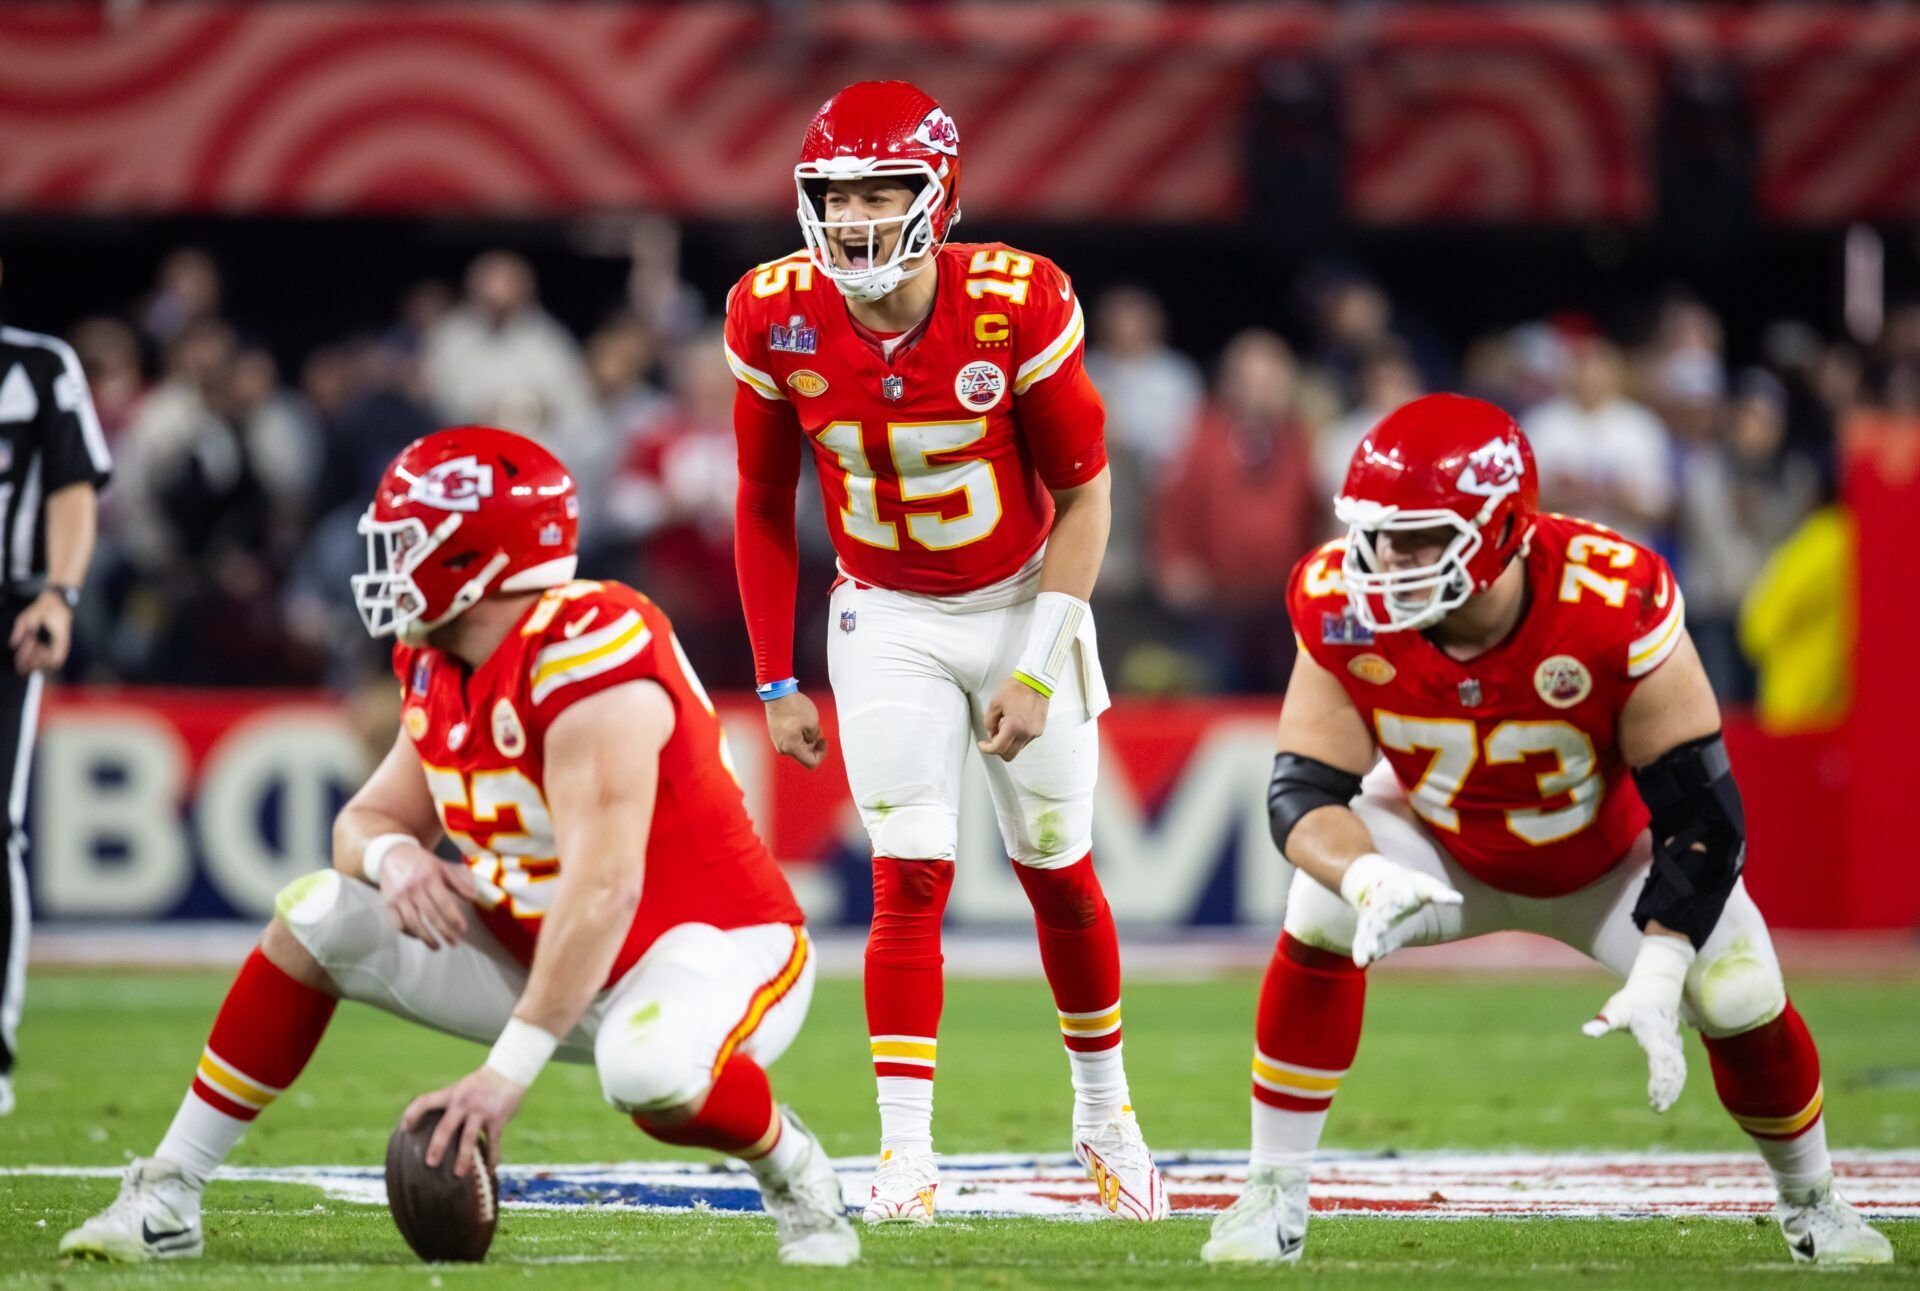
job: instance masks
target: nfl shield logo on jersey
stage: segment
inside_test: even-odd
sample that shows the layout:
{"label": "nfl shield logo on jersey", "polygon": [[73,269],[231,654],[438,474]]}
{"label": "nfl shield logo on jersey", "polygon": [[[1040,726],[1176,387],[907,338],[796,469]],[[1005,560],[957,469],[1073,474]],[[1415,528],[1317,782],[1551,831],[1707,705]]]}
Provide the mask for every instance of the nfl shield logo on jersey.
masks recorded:
{"label": "nfl shield logo on jersey", "polygon": [[792,315],[786,325],[774,324],[770,325],[769,346],[771,350],[793,353],[812,354],[817,350],[817,328],[806,326],[804,315]]}
{"label": "nfl shield logo on jersey", "polygon": [[884,397],[891,401],[897,401],[903,396],[904,388],[903,378],[897,375],[889,375],[882,378],[881,385],[881,391]]}
{"label": "nfl shield logo on jersey", "polygon": [[1478,679],[1467,679],[1458,683],[1457,692],[1460,703],[1466,707],[1476,707],[1482,702],[1483,694],[1481,683]]}
{"label": "nfl shield logo on jersey", "polygon": [[839,620],[840,630],[844,633],[850,633],[855,630],[857,623],[857,616],[856,611],[849,609],[841,612]]}
{"label": "nfl shield logo on jersey", "polygon": [[996,364],[985,360],[978,360],[967,364],[960,369],[955,380],[955,394],[964,407],[977,412],[984,412],[995,406],[1003,397],[1006,386],[1005,372]]}

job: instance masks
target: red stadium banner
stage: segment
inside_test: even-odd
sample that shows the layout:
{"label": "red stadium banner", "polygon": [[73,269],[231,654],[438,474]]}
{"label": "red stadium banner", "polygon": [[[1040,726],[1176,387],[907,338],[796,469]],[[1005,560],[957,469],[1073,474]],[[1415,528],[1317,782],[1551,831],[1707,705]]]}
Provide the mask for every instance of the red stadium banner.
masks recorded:
{"label": "red stadium banner", "polygon": [[[345,712],[318,694],[128,689],[54,695],[45,713],[33,793],[31,868],[36,916],[53,921],[262,918],[285,882],[329,862],[329,821],[377,752],[351,730]],[[1290,873],[1268,839],[1265,800],[1277,703],[1223,701],[1128,702],[1102,717],[1103,763],[1095,820],[1096,856],[1116,915],[1129,926],[1170,928],[1230,924],[1277,929]],[[1889,873],[1869,839],[1848,840],[1853,772],[1863,754],[1842,732],[1779,738],[1736,719],[1727,732],[1750,814],[1749,887],[1776,927],[1907,927],[1920,918],[1920,872]],[[770,754],[759,701],[736,695],[719,701],[750,810],[818,923],[863,923],[868,906],[866,845],[836,753],[812,773]],[[1031,914],[1002,850],[984,781],[974,768],[963,795],[962,841],[951,918],[976,925],[1025,923]],[[822,712],[833,741],[833,714]]]}
{"label": "red stadium banner", "polygon": [[414,3],[182,1],[121,11],[101,4],[0,5],[0,209],[35,212],[430,213],[546,215],[642,208],[709,218],[776,218],[792,206],[790,167],[804,123],[821,100],[852,79],[918,78],[955,114],[967,137],[966,204],[986,217],[1219,223],[1244,214],[1248,112],[1264,71],[1283,60],[1326,68],[1336,96],[1349,214],[1360,222],[1638,222],[1653,214],[1653,138],[1662,88],[1674,68],[1717,59],[1736,71],[1757,132],[1760,203],[1770,219],[1809,224],[1920,217],[1920,16],[1896,7],[1358,6],[968,2],[930,5]]}

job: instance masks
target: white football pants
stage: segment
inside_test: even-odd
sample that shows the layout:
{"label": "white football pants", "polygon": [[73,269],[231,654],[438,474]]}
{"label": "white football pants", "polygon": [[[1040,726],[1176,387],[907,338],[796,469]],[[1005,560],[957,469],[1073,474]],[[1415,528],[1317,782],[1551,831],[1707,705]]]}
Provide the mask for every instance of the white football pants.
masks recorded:
{"label": "white football pants", "polygon": [[[816,970],[804,929],[774,923],[724,931],[706,924],[681,924],[665,932],[613,986],[601,992],[555,1054],[559,1060],[596,1065],[607,1101],[625,1111],[678,1108],[704,1100],[719,1065],[735,1051],[768,1066],[788,1048],[806,1017]],[[528,972],[475,917],[460,944],[435,950],[402,932],[375,888],[330,870],[296,879],[277,901],[278,916],[348,998],[440,1031],[490,1045],[504,1027],[525,988]]]}
{"label": "white football pants", "polygon": [[[1372,836],[1377,851],[1394,862],[1446,882],[1464,897],[1458,906],[1426,906],[1404,925],[1394,940],[1404,946],[1436,945],[1510,929],[1551,937],[1582,952],[1623,978],[1632,966],[1643,935],[1630,917],[1651,864],[1651,837],[1644,832],[1619,864],[1584,889],[1556,898],[1531,898],[1499,891],[1468,874],[1442,848],[1412,810],[1391,766],[1383,760],[1363,781],[1362,793],[1350,804]],[[1766,924],[1742,883],[1737,883],[1712,934],[1693,961],[1682,998],[1686,1020],[1710,1036],[1737,1035],[1774,1019],[1786,1006],[1785,988]],[[1358,916],[1343,898],[1297,870],[1289,892],[1284,927],[1294,939],[1333,953],[1349,954]]]}
{"label": "white football pants", "polygon": [[[1010,677],[1027,641],[1037,585],[1037,566],[1007,583],[962,597],[924,597],[843,581],[833,593],[829,618],[829,666],[849,784],[876,855],[905,859],[953,859],[956,855],[962,772],[973,741],[985,738],[984,716],[995,691]],[[1050,702],[1044,732],[1009,762],[993,755],[982,759],[1007,853],[1022,864],[1044,869],[1074,864],[1091,849],[1092,799],[1098,771],[1097,716],[1109,705],[1090,618],[1081,631],[1075,654]]]}

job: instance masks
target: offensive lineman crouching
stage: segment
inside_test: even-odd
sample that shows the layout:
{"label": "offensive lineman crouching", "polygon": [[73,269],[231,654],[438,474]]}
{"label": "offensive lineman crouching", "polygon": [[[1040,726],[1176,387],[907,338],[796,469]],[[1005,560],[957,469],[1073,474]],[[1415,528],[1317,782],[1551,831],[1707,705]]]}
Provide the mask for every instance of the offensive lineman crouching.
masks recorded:
{"label": "offensive lineman crouching", "polygon": [[1540,933],[1579,949],[1626,979],[1585,1032],[1629,1031],[1649,1057],[1651,1105],[1665,1112],[1686,1078],[1680,1018],[1701,1030],[1721,1102],[1752,1138],[1779,1189],[1775,1215],[1796,1261],[1888,1263],[1891,1245],[1833,1193],[1817,1050],[1786,993],[1765,923],[1740,880],[1745,828],[1711,689],[1684,626],[1682,594],[1661,557],[1594,523],[1539,512],[1531,447],[1506,413],[1482,401],[1436,394],[1390,414],[1357,447],[1336,510],[1350,534],[1305,557],[1295,569],[1288,604],[1301,647],[1283,708],[1270,805],[1275,841],[1298,868],[1260,1000],[1253,1071],[1253,1142],[1248,1190],[1216,1223],[1202,1256],[1210,1262],[1297,1260],[1308,1223],[1308,1168],[1335,1094],[1358,1049],[1368,963],[1402,946],[1438,944],[1511,928]]}
{"label": "offensive lineman crouching", "polygon": [[[859,1255],[831,1164],[812,1134],[774,1103],[764,1070],[798,1034],[815,977],[799,907],[748,820],[713,707],[659,607],[622,584],[573,581],[578,509],[573,480],[544,448],[506,431],[466,426],[413,443],[388,469],[360,528],[369,537],[369,572],[354,579],[354,594],[372,635],[398,634],[393,666],[403,690],[404,721],[390,753],[335,820],[334,868],[293,882],[226,998],[181,1109],[152,1158],[134,1162],[113,1205],[61,1239],[60,1254],[131,1260],[199,1255],[203,1186],[258,1114],[294,1081],[317,1047],[339,998],[362,1001],[435,1029],[494,1045],[484,1065],[454,1085],[413,1100],[405,1117],[445,1108],[426,1159],[432,1166],[457,1147],[456,1173],[465,1173],[480,1135],[496,1160],[502,1131],[549,1058],[595,1064],[607,1099],[653,1137],[745,1159],[776,1222],[782,1262],[844,1265]],[[464,864],[441,861],[429,850],[444,833],[461,848]]]}

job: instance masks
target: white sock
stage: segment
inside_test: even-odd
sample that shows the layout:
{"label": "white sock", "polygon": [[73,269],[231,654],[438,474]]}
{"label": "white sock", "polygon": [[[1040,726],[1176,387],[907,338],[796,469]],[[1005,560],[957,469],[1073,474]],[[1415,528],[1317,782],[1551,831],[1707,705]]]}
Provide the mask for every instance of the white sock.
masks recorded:
{"label": "white sock", "polygon": [[1110,1049],[1094,1052],[1067,1051],[1075,1097],[1074,1120],[1076,1127],[1097,1128],[1131,1102],[1122,1056],[1123,1045],[1117,1044]]}
{"label": "white sock", "polygon": [[807,1154],[810,1140],[807,1135],[796,1128],[783,1114],[780,1134],[772,1148],[762,1156],[747,1162],[751,1171],[762,1181],[777,1181],[789,1179]]}
{"label": "white sock", "polygon": [[1791,1139],[1752,1137],[1755,1145],[1772,1175],[1777,1188],[1782,1194],[1804,1191],[1831,1176],[1832,1168],[1823,1115],[1802,1133]]}
{"label": "white sock", "polygon": [[177,1164],[195,1181],[204,1185],[244,1135],[250,1124],[214,1108],[190,1091],[153,1155]]}
{"label": "white sock", "polygon": [[1252,1143],[1249,1165],[1254,1168],[1267,1167],[1307,1170],[1327,1120],[1328,1109],[1310,1113],[1273,1107],[1252,1098]]}
{"label": "white sock", "polygon": [[928,1153],[932,1151],[931,1125],[934,1082],[915,1077],[877,1076],[877,1105],[881,1119],[883,1151]]}

